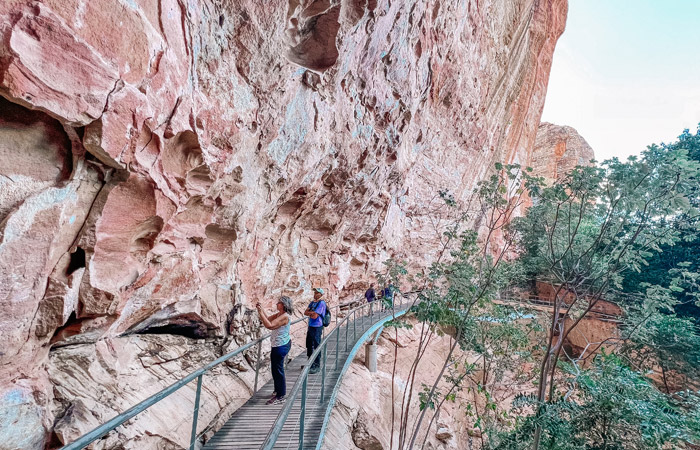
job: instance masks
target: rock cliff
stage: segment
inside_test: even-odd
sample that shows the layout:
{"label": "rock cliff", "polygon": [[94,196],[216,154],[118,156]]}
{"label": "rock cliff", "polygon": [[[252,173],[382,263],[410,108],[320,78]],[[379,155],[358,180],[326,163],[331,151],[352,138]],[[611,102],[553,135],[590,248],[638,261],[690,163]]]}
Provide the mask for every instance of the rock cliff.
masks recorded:
{"label": "rock cliff", "polygon": [[[301,304],[308,300],[312,282],[327,286],[332,302],[354,294],[387,257],[429,261],[436,243],[430,205],[439,189],[449,190],[461,201],[497,161],[527,163],[537,133],[555,44],[565,25],[567,0],[461,1],[292,0],[271,2],[207,0],[7,0],[0,4],[0,329],[0,438],[3,448],[39,448],[66,443],[218,355],[255,337],[260,331],[251,306],[286,292]],[[112,434],[101,446],[181,448],[187,438],[193,392],[189,387]],[[249,395],[252,358],[242,358],[206,379],[200,429],[216,426],[229,409]]]}
{"label": "rock cliff", "polygon": [[532,156],[531,166],[535,175],[544,177],[549,180],[554,180],[566,174],[577,165],[583,166],[590,165],[590,161],[595,159],[594,151],[582,136],[573,128],[569,126],[561,126],[545,122],[539,124]]}

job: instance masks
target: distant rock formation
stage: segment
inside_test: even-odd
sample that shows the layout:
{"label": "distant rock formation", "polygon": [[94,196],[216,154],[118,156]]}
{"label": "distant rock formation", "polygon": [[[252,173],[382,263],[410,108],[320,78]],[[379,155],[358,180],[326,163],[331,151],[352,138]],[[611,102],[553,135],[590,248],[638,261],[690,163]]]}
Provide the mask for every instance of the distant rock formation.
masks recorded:
{"label": "distant rock formation", "polygon": [[[291,0],[287,1],[147,0],[7,0],[0,3],[0,336],[0,440],[5,448],[41,448],[70,441],[226,351],[261,334],[253,306],[258,300],[270,306],[281,293],[291,295],[301,309],[310,297],[312,282],[324,286],[332,303],[362,292],[366,282],[390,256],[424,264],[435,256],[439,235],[435,234],[433,202],[439,189],[451,190],[460,203],[498,161],[524,164],[529,160],[543,106],[554,47],[565,26],[567,0],[460,1]],[[179,448],[187,445],[194,385],[106,437],[103,448]],[[255,355],[221,367],[205,385],[199,432],[215,428],[230,409],[249,396]]]}
{"label": "distant rock formation", "polygon": [[582,136],[572,127],[555,125],[544,121],[539,125],[532,155],[531,167],[533,168],[533,174],[552,181],[564,176],[577,165],[584,166],[590,165],[590,161],[595,159],[594,151]]}

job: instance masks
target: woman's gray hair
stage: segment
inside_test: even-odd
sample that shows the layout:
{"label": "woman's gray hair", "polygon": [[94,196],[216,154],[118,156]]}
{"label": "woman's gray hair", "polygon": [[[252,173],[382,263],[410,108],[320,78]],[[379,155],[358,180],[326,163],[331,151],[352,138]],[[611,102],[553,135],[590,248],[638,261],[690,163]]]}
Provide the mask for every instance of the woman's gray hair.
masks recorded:
{"label": "woman's gray hair", "polygon": [[279,300],[283,305],[284,311],[290,315],[293,311],[293,305],[292,301],[289,297],[285,296],[282,296]]}

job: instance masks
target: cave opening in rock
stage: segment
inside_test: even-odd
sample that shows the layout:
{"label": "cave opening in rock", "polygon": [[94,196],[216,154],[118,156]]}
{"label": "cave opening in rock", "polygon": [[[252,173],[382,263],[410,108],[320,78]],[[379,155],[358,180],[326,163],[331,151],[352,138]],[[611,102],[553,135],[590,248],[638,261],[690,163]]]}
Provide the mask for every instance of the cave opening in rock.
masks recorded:
{"label": "cave opening in rock", "polygon": [[70,255],[70,261],[68,266],[66,270],[66,276],[70,276],[78,269],[86,267],[86,256],[85,251],[81,247],[77,247],[75,251]]}
{"label": "cave opening in rock", "polygon": [[177,335],[193,339],[204,339],[211,336],[209,330],[204,324],[188,321],[184,322],[180,321],[176,323],[169,323],[157,326],[153,326],[137,332],[134,334],[152,334],[163,335],[167,334],[172,335]]}
{"label": "cave opening in rock", "polygon": [[210,323],[205,322],[198,314],[189,312],[185,313],[173,314],[172,307],[163,309],[156,313],[151,317],[140,323],[135,325],[125,332],[124,335],[142,335],[147,334],[172,335],[176,335],[194,339],[203,339],[216,336],[217,327]]}

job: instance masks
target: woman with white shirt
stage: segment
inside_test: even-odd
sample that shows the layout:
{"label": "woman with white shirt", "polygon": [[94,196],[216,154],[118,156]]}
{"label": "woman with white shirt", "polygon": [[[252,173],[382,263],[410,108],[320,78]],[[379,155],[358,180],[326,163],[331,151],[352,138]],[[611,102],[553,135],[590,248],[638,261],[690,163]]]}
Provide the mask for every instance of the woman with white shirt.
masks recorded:
{"label": "woman with white shirt", "polygon": [[267,316],[258,302],[256,308],[263,325],[268,329],[272,330],[271,337],[271,370],[274,383],[274,391],[272,396],[267,402],[267,404],[277,404],[284,403],[286,394],[286,382],[284,370],[284,361],[291,347],[290,326],[291,320],[290,315],[292,312],[292,302],[290,298],[286,296],[282,296],[278,301],[276,305],[277,312],[273,315]]}

